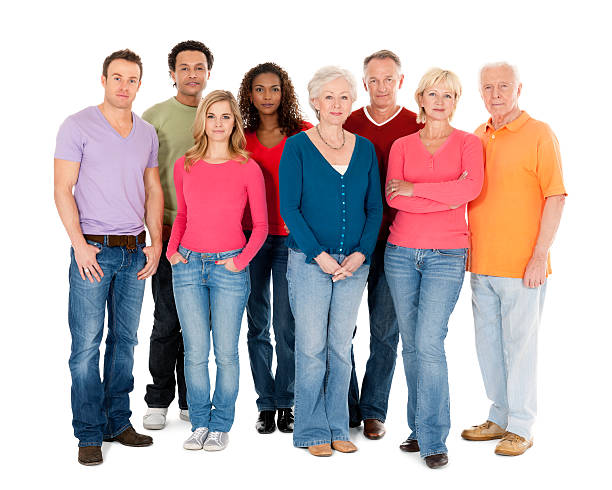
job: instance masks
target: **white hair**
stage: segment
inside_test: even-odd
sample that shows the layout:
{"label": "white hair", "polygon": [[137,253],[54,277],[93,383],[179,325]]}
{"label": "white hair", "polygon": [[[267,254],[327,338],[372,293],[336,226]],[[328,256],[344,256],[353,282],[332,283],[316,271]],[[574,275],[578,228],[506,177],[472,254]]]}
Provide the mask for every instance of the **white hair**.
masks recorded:
{"label": "white hair", "polygon": [[518,69],[516,66],[504,61],[488,63],[481,67],[479,74],[479,86],[482,82],[482,75],[485,70],[494,68],[498,68],[502,67],[509,68],[513,73],[514,78],[517,83],[520,83],[520,78]]}
{"label": "white hair", "polygon": [[357,98],[357,83],[355,78],[350,71],[336,66],[326,66],[319,69],[308,83],[309,101],[310,106],[316,113],[318,112],[313,105],[312,99],[318,98],[324,85],[339,78],[343,78],[349,83],[351,99],[353,103]]}

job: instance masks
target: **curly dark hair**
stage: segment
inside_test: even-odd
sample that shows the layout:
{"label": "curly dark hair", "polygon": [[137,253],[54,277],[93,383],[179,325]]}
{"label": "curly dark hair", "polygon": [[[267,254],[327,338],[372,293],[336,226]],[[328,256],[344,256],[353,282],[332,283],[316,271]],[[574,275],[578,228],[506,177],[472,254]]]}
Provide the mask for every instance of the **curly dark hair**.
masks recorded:
{"label": "curly dark hair", "polygon": [[277,111],[278,115],[278,122],[282,133],[288,136],[294,135],[302,130],[304,121],[294,89],[293,85],[286,71],[276,64],[272,62],[267,62],[258,65],[249,70],[244,76],[240,86],[238,97],[238,101],[244,124],[245,130],[249,132],[256,131],[260,123],[260,119],[259,112],[251,101],[252,84],[254,79],[259,75],[265,73],[272,73],[279,77],[281,84],[281,100]]}
{"label": "curly dark hair", "polygon": [[168,64],[170,71],[174,72],[176,68],[176,59],[178,54],[183,51],[201,51],[206,57],[208,70],[211,70],[213,65],[214,59],[213,55],[209,48],[199,41],[190,40],[181,42],[173,47],[171,51],[168,55]]}

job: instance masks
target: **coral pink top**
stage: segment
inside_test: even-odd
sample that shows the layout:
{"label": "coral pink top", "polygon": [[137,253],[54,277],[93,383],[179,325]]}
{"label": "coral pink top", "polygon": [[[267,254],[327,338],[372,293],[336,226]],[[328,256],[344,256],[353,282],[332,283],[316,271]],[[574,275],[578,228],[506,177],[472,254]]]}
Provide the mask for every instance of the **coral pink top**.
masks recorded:
{"label": "coral pink top", "polygon": [[[481,191],[483,180],[483,148],[479,138],[470,133],[454,129],[440,148],[432,155],[423,144],[418,132],[395,140],[390,152],[386,182],[396,179],[414,183],[413,197],[399,196],[387,201],[391,207],[398,210],[390,229],[389,243],[409,248],[432,249],[469,248],[469,235],[465,217],[467,203],[477,197]],[[462,180],[457,180],[465,170],[468,176]],[[454,209],[449,207],[460,205]]]}
{"label": "coral pink top", "polygon": [[[179,244],[192,251],[203,253],[217,253],[243,248],[242,252],[233,260],[237,269],[243,269],[257,253],[267,237],[268,227],[264,179],[259,165],[250,158],[245,164],[232,159],[220,164],[211,164],[202,160],[195,162],[188,173],[184,169],[185,156],[175,161],[174,178],[177,200],[177,215],[173,225],[167,251],[168,260],[177,251]],[[253,223],[253,231],[247,244],[242,228],[242,219],[247,200],[248,200]]]}

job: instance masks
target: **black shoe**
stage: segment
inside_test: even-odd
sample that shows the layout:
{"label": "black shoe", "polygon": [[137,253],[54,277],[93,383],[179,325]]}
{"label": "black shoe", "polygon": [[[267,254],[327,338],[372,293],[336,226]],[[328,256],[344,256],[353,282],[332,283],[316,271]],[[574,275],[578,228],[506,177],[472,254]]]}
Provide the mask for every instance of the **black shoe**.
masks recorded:
{"label": "black shoe", "polygon": [[264,410],[259,413],[259,417],[256,423],[256,430],[261,434],[268,434],[272,433],[276,430],[275,417],[275,411],[269,410]]}
{"label": "black shoe", "polygon": [[436,454],[425,457],[425,461],[428,467],[433,469],[442,467],[448,464],[448,457],[446,453],[442,453],[440,454]]}
{"label": "black shoe", "polygon": [[292,433],[294,429],[294,418],[292,408],[283,408],[278,410],[278,417],[277,422],[278,428],[281,432],[286,433]]}
{"label": "black shoe", "polygon": [[401,451],[408,452],[419,452],[420,448],[417,440],[408,438],[405,441],[401,443],[399,447]]}
{"label": "black shoe", "polygon": [[361,426],[361,421],[359,420],[349,420],[349,427],[352,428],[356,428]]}

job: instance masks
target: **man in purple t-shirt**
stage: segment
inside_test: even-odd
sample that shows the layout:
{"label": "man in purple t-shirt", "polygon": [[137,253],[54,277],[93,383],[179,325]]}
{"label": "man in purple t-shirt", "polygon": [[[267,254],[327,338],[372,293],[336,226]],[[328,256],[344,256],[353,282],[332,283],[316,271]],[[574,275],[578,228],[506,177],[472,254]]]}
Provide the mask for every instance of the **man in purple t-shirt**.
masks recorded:
{"label": "man in purple t-shirt", "polygon": [[[130,422],[129,394],[133,388],[133,355],[146,279],[156,272],[162,248],[161,236],[163,205],[163,197],[157,166],[158,139],[154,128],[133,113],[130,108],[141,83],[142,67],[140,57],[130,50],[113,52],[104,61],[101,80],[104,88],[103,104],[89,107],[67,118],[58,132],[55,155],[55,200],[58,212],[72,243],[69,277],[69,323],[72,339],[72,348],[69,362],[72,378],[72,404],[74,433],[79,440],[78,461],[85,465],[102,464],[101,441],[116,441],[128,446],[148,446],[153,442],[151,437],[136,433]],[[104,361],[104,377],[101,383],[99,371],[99,347],[104,330],[105,308],[108,308],[108,328]],[[143,216],[151,236],[152,246],[146,246]]]}

